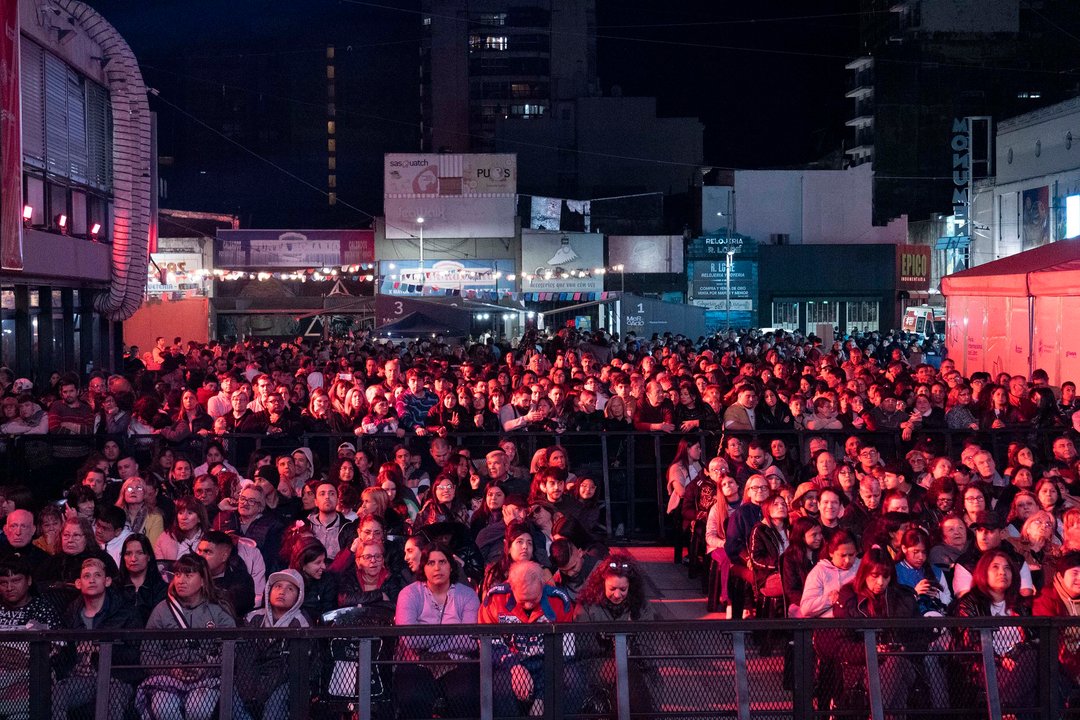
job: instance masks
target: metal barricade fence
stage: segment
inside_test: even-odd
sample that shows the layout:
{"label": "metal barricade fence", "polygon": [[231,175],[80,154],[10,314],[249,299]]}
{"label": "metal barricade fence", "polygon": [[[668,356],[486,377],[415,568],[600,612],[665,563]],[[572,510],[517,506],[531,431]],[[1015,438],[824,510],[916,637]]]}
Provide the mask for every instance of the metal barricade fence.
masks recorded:
{"label": "metal barricade fence", "polygon": [[[958,717],[971,720],[1017,718],[1047,720],[1080,714],[1080,686],[1059,663],[1059,653],[1075,653],[1080,621],[1074,618],[986,618],[967,619],[660,622],[515,626],[511,625],[198,630],[185,631],[182,640],[169,631],[8,631],[0,636],[5,673],[0,683],[0,716],[39,718],[92,717],[100,719],[155,718],[194,717],[230,719],[352,716],[361,719],[542,717],[547,718],[708,718],[766,719]],[[510,634],[534,650],[513,660],[528,671],[529,682],[524,687],[501,658]],[[401,650],[407,643],[429,645],[439,639],[451,651],[412,659]],[[842,645],[831,646],[822,634],[834,634]],[[1003,634],[1016,640],[1006,647]]]}
{"label": "metal barricade fence", "polygon": [[[446,438],[455,446],[469,449],[474,463],[482,464],[484,452],[496,448],[499,437],[510,436],[517,445],[521,463],[526,466],[537,449],[558,445],[567,449],[573,473],[597,480],[605,507],[602,518],[612,538],[637,542],[654,542],[665,536],[666,473],[682,434],[628,432],[502,433],[459,433]],[[30,484],[41,502],[53,501],[75,480],[75,471],[90,453],[100,449],[107,439],[118,440],[124,451],[133,454],[146,469],[156,449],[167,446],[186,453],[196,466],[201,462],[207,438],[195,437],[171,445],[159,436],[125,436],[22,435],[0,437],[0,484]],[[292,436],[230,434],[216,438],[224,443],[228,461],[244,474],[250,453],[259,449],[282,455],[302,446],[312,448],[324,461],[337,458],[337,446],[346,441],[370,452],[378,463],[393,460],[393,447],[404,442],[420,455],[427,452],[428,437],[385,435],[358,435],[351,434],[304,434]],[[724,438],[734,436],[746,441],[782,439],[801,465],[808,461],[807,448],[810,438],[823,437],[841,455],[845,439],[853,435],[876,444],[885,456],[899,456],[915,443],[903,440],[897,431],[763,431],[714,434],[698,433],[708,458],[717,453]],[[985,433],[962,431],[920,431],[916,438],[927,438],[938,454],[957,458],[965,440],[975,437],[996,456],[999,468],[1004,468],[1008,444],[1022,441],[1052,458],[1051,444],[1065,429],[1041,430],[1017,427]]]}

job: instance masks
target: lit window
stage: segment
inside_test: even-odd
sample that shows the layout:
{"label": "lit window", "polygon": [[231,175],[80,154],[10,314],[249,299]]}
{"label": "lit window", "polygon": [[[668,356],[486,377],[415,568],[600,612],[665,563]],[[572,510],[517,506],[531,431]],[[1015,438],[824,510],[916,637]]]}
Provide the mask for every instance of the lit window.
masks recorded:
{"label": "lit window", "polygon": [[327,132],[330,136],[336,134],[336,122],[332,120],[327,122]]}
{"label": "lit window", "polygon": [[508,38],[505,36],[488,36],[485,38],[484,49],[491,50],[504,51],[508,49]]}

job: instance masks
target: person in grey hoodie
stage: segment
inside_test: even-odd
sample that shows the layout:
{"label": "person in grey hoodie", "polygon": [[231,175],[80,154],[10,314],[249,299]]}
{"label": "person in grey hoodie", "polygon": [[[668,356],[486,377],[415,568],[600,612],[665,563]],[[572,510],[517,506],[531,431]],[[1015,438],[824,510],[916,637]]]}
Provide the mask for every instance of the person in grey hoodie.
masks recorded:
{"label": "person in grey hoodie", "polygon": [[[288,663],[286,659],[286,642],[282,639],[260,639],[245,643],[238,649],[239,667],[237,678],[240,696],[253,716],[261,709],[261,717],[267,720],[287,717],[289,708]],[[289,569],[271,573],[266,586],[264,607],[253,611],[245,617],[246,624],[252,627],[273,628],[304,628],[311,626],[302,609],[305,597],[303,578],[297,570]]]}
{"label": "person in grey hoodie", "polygon": [[[216,709],[220,693],[220,671],[216,668],[198,667],[212,663],[221,657],[221,642],[216,640],[195,640],[178,637],[176,641],[145,641],[142,646],[141,659],[143,665],[158,671],[142,682],[136,695],[136,708],[141,717],[157,720],[210,720],[217,715]],[[147,623],[147,630],[185,630],[199,628],[232,628],[237,625],[227,602],[219,598],[205,559],[195,554],[187,554],[177,560],[173,568],[174,575],[169,587],[167,598],[154,608]],[[234,716],[242,720],[251,720],[240,703],[235,703]]]}

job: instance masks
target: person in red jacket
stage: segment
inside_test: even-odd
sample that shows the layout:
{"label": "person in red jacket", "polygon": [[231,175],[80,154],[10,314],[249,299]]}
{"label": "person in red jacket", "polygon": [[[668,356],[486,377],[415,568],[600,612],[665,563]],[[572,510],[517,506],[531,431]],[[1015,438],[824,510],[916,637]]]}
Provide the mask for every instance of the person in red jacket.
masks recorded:
{"label": "person in red jacket", "polygon": [[[1080,550],[1063,553],[1053,564],[1053,574],[1052,581],[1046,583],[1034,601],[1032,612],[1034,616],[1053,617],[1080,617]],[[1080,688],[1080,626],[1067,626],[1061,631],[1059,653],[1059,666],[1062,684],[1062,698],[1074,695]]]}
{"label": "person in red jacket", "polygon": [[[492,587],[488,592],[479,611],[478,624],[529,624],[568,623],[573,620],[572,602],[566,592],[544,583],[544,571],[538,563],[523,560],[515,563],[510,569],[507,582]],[[495,665],[494,692],[494,711],[496,716],[513,717],[543,714],[544,634],[527,632],[505,636],[493,642],[492,654]],[[581,708],[586,678],[576,669],[573,634],[563,635],[563,713],[576,714]]]}

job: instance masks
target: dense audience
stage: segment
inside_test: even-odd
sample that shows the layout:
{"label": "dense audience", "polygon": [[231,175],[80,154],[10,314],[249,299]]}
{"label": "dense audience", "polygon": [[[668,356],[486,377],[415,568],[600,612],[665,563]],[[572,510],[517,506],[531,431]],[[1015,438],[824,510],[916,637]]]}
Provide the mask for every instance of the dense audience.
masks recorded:
{"label": "dense audience", "polygon": [[[55,375],[37,384],[0,367],[0,435],[17,436],[24,473],[0,486],[0,626],[47,628],[301,627],[357,620],[356,611],[401,625],[647,620],[654,616],[640,571],[628,556],[610,550],[627,518],[596,460],[560,446],[559,437],[610,435],[613,468],[624,462],[633,431],[663,435],[663,480],[675,563],[686,563],[722,617],[864,617],[1080,615],[1080,403],[1073,382],[1051,387],[1046,373],[961,376],[954,362],[894,335],[859,334],[825,347],[817,338],[782,332],[619,339],[565,329],[551,335],[528,334],[515,345],[379,342],[365,335],[315,343],[159,343],[144,357],[133,347],[121,374]],[[148,718],[210,717],[219,699],[216,675],[202,665],[222,652],[218,642],[114,649],[134,661],[179,668],[162,674],[115,673],[108,712],[119,719],[131,703]],[[394,692],[400,718],[477,714],[476,666],[454,661],[475,657],[475,642],[461,636],[419,637],[398,642]],[[509,715],[543,711],[542,635],[512,634],[496,646],[496,712]],[[269,640],[243,656],[246,677],[232,702],[243,717],[286,717],[289,704],[282,646]],[[845,692],[844,675],[865,661],[860,637],[839,633],[817,635],[819,709]],[[1003,701],[1029,705],[1034,691],[1030,639],[1003,629],[994,636]],[[93,700],[95,657],[73,644],[56,663],[55,717]],[[588,683],[565,682],[564,707],[595,708],[613,673],[606,639],[597,636],[576,649]],[[935,708],[958,700],[933,655],[919,662],[893,654],[880,667],[890,693],[900,693],[923,677]],[[1080,687],[1080,654],[1072,637],[1061,645],[1065,681]],[[921,649],[977,648],[977,639],[962,634],[921,638]],[[649,708],[647,665],[631,665],[636,708]],[[783,641],[767,634],[756,639],[763,654],[788,652]],[[3,702],[26,704],[15,672]],[[0,452],[16,452],[9,437]]]}

